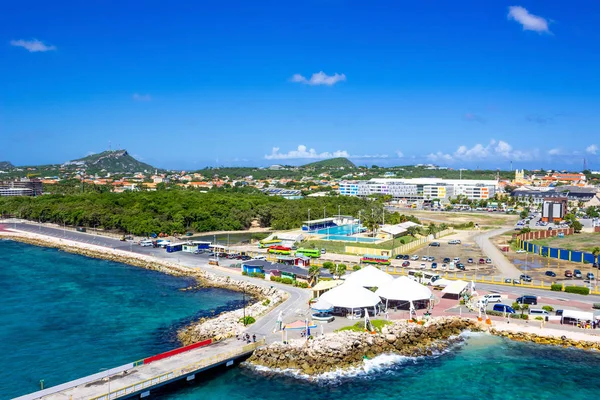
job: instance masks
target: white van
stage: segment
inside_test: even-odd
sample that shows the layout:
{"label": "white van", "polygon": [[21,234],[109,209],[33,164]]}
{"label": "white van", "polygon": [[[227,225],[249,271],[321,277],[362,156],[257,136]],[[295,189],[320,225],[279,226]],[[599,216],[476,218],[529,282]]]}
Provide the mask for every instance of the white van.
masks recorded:
{"label": "white van", "polygon": [[489,303],[498,303],[502,302],[503,299],[501,295],[499,294],[487,294],[483,296],[487,301]]}
{"label": "white van", "polygon": [[545,310],[541,309],[530,309],[529,312],[530,315],[535,316],[540,316],[545,317],[549,316],[549,312]]}
{"label": "white van", "polygon": [[142,240],[140,243],[141,246],[144,247],[149,247],[153,246],[153,244],[151,240]]}

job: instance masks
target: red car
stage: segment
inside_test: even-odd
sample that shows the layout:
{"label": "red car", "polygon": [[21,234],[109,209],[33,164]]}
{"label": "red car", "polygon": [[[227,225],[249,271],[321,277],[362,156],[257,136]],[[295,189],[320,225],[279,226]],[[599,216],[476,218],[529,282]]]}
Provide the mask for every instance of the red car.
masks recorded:
{"label": "red car", "polygon": [[564,274],[565,276],[565,277],[569,278],[573,277],[573,275],[572,271],[568,270],[566,270]]}
{"label": "red car", "polygon": [[480,263],[478,264],[485,264],[485,259],[481,258],[480,258],[478,262]]}
{"label": "red car", "polygon": [[402,263],[402,267],[406,267],[410,266],[410,262],[409,261],[405,261]]}

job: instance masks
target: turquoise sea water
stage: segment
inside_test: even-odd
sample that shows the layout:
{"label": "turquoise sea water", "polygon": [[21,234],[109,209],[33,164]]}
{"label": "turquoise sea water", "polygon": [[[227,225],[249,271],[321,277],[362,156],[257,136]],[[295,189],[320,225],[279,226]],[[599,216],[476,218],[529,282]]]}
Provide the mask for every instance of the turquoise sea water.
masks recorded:
{"label": "turquoise sea water", "polygon": [[473,335],[463,344],[440,356],[433,358],[413,359],[385,356],[371,362],[368,371],[354,375],[313,382],[285,376],[260,373],[244,368],[233,369],[193,386],[182,388],[161,398],[179,400],[206,398],[214,400],[235,400],[250,399],[273,400],[287,399],[300,400],[354,400],[360,398],[375,400],[399,399],[403,400],[446,399],[466,400],[481,399],[492,400],[533,399],[598,399],[600,391],[600,355],[596,353],[514,342],[485,335]]}
{"label": "turquoise sea water", "polygon": [[102,369],[114,367],[178,347],[175,330],[193,319],[241,306],[242,300],[238,293],[220,289],[203,289],[195,291],[180,291],[194,283],[191,279],[179,278],[118,263],[88,258],[55,250],[0,240],[0,355],[0,400],[38,390],[41,378],[47,387],[98,372]]}
{"label": "turquoise sea water", "polygon": [[[189,281],[121,264],[92,259],[12,242],[0,241],[0,283],[4,293],[0,307],[0,348],[3,356],[0,362],[0,400],[38,389],[40,378],[48,384],[55,384],[167,350],[177,346],[174,335],[176,328],[190,319],[240,304],[239,295],[228,291],[210,289],[192,292],[180,292],[180,288],[188,286]],[[185,384],[157,394],[155,398],[178,400],[206,398],[213,400],[259,399],[264,400],[351,400],[364,397],[370,400],[477,399],[596,399],[600,391],[600,354],[576,350],[514,342],[479,334],[468,335],[465,342],[436,357],[413,359],[394,356],[382,356],[368,362],[365,368],[344,376],[334,374],[327,379],[309,381],[295,377],[261,372],[243,367],[207,375],[191,385]]]}

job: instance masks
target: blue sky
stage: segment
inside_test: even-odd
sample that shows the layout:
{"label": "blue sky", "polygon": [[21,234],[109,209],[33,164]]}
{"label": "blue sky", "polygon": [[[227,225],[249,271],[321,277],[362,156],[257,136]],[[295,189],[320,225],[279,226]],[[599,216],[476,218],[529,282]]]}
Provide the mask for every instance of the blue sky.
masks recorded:
{"label": "blue sky", "polygon": [[109,148],[126,148],[139,159],[160,167],[191,169],[207,166],[298,164],[335,155],[348,156],[358,164],[401,165],[431,162],[456,168],[467,167],[508,168],[512,160],[514,167],[581,168],[585,157],[591,168],[600,169],[600,82],[598,75],[600,64],[600,3],[591,1],[374,1],[310,0],[302,2],[262,1],[86,1],[22,1],[4,3],[0,19],[0,158],[18,165],[62,162]]}

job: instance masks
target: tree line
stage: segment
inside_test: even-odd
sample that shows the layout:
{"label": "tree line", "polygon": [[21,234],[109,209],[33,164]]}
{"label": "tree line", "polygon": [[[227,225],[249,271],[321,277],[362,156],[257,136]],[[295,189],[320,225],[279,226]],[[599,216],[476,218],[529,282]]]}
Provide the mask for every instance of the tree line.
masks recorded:
{"label": "tree line", "polygon": [[[382,201],[361,199],[353,197],[314,197],[297,200],[287,200],[280,197],[254,193],[232,191],[213,191],[205,193],[194,190],[165,190],[116,193],[95,191],[73,194],[56,194],[33,197],[0,197],[0,213],[3,217],[8,215],[38,222],[46,222],[118,231],[138,235],[146,235],[153,233],[181,234],[187,231],[203,232],[225,230],[242,230],[250,228],[254,224],[279,230],[298,229],[307,218],[310,212],[311,219],[335,216],[340,209],[341,214],[357,217],[360,211],[363,217],[379,215],[383,207]],[[400,215],[386,214],[386,222],[401,221]]]}

